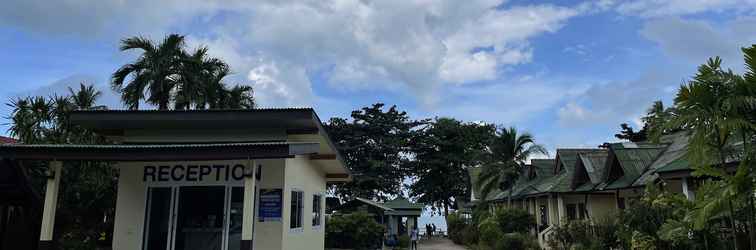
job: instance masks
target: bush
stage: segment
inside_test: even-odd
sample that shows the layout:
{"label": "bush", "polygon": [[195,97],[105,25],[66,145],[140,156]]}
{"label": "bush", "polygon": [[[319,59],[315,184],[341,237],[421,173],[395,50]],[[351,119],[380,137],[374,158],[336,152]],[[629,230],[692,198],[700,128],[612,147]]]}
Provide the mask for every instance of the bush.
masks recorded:
{"label": "bush", "polygon": [[526,234],[531,226],[535,224],[535,218],[523,210],[513,209],[497,209],[492,215],[487,218],[483,219],[478,227],[480,231],[480,240],[478,243],[478,249],[489,249],[493,250],[506,249],[539,249],[538,244],[535,238]]}
{"label": "bush", "polygon": [[407,235],[402,235],[398,237],[398,244],[399,248],[404,249],[409,247],[410,243],[410,237]]}
{"label": "bush", "polygon": [[518,209],[500,209],[495,211],[495,215],[494,215],[497,219],[502,232],[507,233],[512,233],[516,232],[520,233],[524,233],[528,232],[530,228],[536,224],[536,220],[535,217],[524,210]]}
{"label": "bush", "polygon": [[350,214],[332,217],[326,221],[326,230],[325,234],[326,238],[326,248],[338,248],[361,249],[373,249],[381,245],[381,241],[383,237],[384,227],[376,222],[373,217],[363,211]]}

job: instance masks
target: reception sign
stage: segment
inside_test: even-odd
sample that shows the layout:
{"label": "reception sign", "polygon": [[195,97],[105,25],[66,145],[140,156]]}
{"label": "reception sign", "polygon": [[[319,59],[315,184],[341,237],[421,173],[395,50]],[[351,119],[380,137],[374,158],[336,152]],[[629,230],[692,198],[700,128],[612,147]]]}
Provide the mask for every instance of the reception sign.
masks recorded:
{"label": "reception sign", "polygon": [[259,202],[258,217],[260,222],[269,221],[281,221],[282,215],[282,189],[260,189],[259,198]]}

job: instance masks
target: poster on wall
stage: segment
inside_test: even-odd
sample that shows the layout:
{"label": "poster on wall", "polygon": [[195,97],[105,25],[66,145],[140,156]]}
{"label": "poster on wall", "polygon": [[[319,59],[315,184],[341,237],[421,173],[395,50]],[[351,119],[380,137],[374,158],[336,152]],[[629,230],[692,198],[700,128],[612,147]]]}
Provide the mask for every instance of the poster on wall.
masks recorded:
{"label": "poster on wall", "polygon": [[282,215],[282,189],[260,189],[259,198],[259,210],[258,217],[260,222],[271,221],[281,221]]}

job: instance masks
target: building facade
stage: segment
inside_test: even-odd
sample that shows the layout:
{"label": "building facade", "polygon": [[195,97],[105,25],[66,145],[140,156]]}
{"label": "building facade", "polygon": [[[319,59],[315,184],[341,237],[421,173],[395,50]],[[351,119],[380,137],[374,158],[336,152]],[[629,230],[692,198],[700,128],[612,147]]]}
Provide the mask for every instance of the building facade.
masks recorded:
{"label": "building facade", "polygon": [[51,248],[57,195],[60,184],[60,176],[65,173],[65,161],[105,161],[118,170],[118,189],[114,222],[113,249],[174,250],[213,249],[324,249],[325,195],[327,183],[349,181],[351,176],[314,111],[309,108],[287,109],[219,110],[184,111],[80,111],[72,113],[71,122],[105,136],[112,145],[0,145],[0,156],[17,161],[30,160],[46,160],[50,162],[50,175],[47,186],[40,238],[40,249]]}

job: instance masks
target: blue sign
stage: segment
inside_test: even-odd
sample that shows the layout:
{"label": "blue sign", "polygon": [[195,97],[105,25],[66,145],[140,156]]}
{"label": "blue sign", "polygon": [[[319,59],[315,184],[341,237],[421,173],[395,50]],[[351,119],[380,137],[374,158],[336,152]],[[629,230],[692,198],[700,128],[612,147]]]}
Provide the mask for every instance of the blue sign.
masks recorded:
{"label": "blue sign", "polygon": [[260,189],[259,194],[259,202],[258,217],[260,222],[269,221],[281,221],[282,215],[282,189]]}

